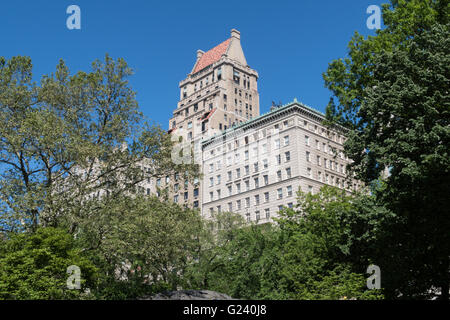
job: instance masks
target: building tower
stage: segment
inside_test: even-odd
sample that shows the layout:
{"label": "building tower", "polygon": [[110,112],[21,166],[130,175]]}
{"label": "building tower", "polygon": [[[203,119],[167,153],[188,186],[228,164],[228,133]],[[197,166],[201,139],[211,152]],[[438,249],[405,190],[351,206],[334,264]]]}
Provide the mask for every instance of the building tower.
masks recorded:
{"label": "building tower", "polygon": [[[174,133],[178,136],[183,137],[183,141],[195,143],[260,115],[259,96],[257,87],[258,73],[248,65],[241,46],[240,35],[239,31],[232,29],[230,38],[206,52],[198,49],[196,61],[192,70],[179,84],[180,92],[180,99],[169,123],[169,133]],[[183,198],[185,203],[190,204],[194,207],[199,207],[201,203],[201,194],[198,183],[185,187]]]}

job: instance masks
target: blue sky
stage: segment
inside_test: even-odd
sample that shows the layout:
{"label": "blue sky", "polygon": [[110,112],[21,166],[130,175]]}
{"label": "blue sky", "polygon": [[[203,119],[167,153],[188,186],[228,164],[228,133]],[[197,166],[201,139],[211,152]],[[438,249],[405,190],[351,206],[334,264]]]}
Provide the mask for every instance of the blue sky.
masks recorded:
{"label": "blue sky", "polygon": [[[295,98],[323,112],[331,94],[324,86],[322,74],[332,60],[346,55],[346,46],[355,30],[365,35],[376,33],[365,26],[369,14],[365,12],[369,5],[380,5],[388,0],[327,0],[319,1],[309,0],[273,1],[259,0],[195,1],[109,0],[59,0],[23,1],[2,1],[0,9],[0,55],[9,58],[16,55],[23,55],[32,57],[36,81],[44,74],[53,72],[59,59],[64,58],[72,73],[82,70],[88,71],[93,60],[103,58],[106,52],[114,58],[123,57],[136,72],[130,80],[132,88],[136,91],[139,104],[146,117],[167,128],[169,119],[179,97],[178,84],[191,70],[195,61],[197,49],[207,50],[229,38],[231,28],[235,28],[241,32],[241,41],[248,64],[259,72],[259,88],[261,113],[268,111],[272,100],[285,103]],[[75,4],[81,8],[81,30],[70,30],[66,28],[67,6]]]}

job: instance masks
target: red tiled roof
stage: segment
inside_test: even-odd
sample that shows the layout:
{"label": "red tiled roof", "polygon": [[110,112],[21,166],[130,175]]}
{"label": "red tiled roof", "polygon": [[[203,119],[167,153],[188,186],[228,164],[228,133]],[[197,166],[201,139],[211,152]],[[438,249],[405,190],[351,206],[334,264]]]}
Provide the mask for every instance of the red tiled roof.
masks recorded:
{"label": "red tiled roof", "polygon": [[193,72],[194,73],[195,73],[210,65],[219,60],[226,51],[228,48],[231,38],[230,38],[213,48],[203,54],[196,66]]}

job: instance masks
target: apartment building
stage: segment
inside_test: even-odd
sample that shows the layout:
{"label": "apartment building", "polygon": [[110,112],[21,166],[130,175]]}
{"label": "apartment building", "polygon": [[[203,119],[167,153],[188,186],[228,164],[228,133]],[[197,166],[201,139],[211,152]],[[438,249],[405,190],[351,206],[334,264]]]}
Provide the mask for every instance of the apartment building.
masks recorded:
{"label": "apartment building", "polygon": [[356,183],[346,183],[346,165],[350,160],[343,155],[343,144],[345,140],[345,128],[336,126],[331,130],[323,125],[324,114],[294,100],[293,102],[273,109],[265,114],[218,134],[202,143],[202,169],[203,175],[202,214],[208,218],[213,212],[228,211],[240,213],[248,220],[262,223],[271,221],[283,206],[293,207],[296,202],[296,193],[299,188],[306,192],[316,192],[325,184],[349,190],[359,187]]}

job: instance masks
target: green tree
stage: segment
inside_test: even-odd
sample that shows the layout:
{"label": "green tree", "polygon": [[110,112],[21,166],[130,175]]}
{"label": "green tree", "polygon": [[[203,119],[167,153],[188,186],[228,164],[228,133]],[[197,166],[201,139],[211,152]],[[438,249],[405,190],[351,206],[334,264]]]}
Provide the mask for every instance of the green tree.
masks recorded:
{"label": "green tree", "polygon": [[202,222],[199,212],[188,208],[184,208],[174,203],[162,201],[157,197],[138,196],[133,197],[125,196],[93,201],[95,206],[100,206],[91,217],[79,226],[76,236],[85,253],[95,264],[100,269],[98,290],[94,293],[98,298],[107,299],[117,299],[134,298],[167,289],[175,290],[184,283],[183,279],[187,268],[194,255],[197,244],[197,236],[201,232]]}
{"label": "green tree", "polygon": [[324,75],[326,85],[333,92],[339,103],[328,108],[329,120],[350,126],[352,130],[345,144],[345,153],[354,161],[351,167],[358,178],[373,186],[378,203],[384,205],[392,215],[381,224],[374,246],[372,257],[381,268],[386,296],[390,298],[429,298],[440,294],[442,299],[449,299],[450,269],[450,242],[448,208],[450,204],[448,196],[450,121],[449,76],[449,19],[450,14],[448,1],[419,0],[405,1],[398,0],[384,6],[383,15],[386,28],[378,32],[376,36],[365,39],[356,34],[349,45],[349,55],[346,59],[333,61]]}
{"label": "green tree", "polygon": [[14,57],[9,60],[0,57],[0,226],[6,230],[36,229],[38,225],[49,226],[65,225],[71,232],[75,232],[80,221],[93,214],[94,206],[85,211],[84,201],[93,197],[113,197],[132,192],[138,183],[150,177],[162,177],[177,171],[188,179],[197,174],[196,166],[189,164],[176,165],[171,158],[173,143],[167,133],[157,126],[150,125],[139,110],[135,92],[131,89],[128,80],[133,71],[123,59],[114,60],[106,54],[104,61],[94,61],[91,72],[81,71],[72,76],[63,61],[58,64],[55,73],[42,77],[40,84],[32,83],[32,65],[29,57]]}
{"label": "green tree", "polygon": [[[35,233],[12,234],[10,238],[0,242],[0,299],[77,299],[90,298],[91,296],[85,289],[93,290],[96,286],[97,269],[89,260],[84,257],[70,234],[63,230],[49,227],[50,228],[38,228]],[[81,289],[67,289],[67,279],[71,276],[67,272],[67,268],[72,265],[78,266],[81,271]]]}
{"label": "green tree", "polygon": [[333,187],[323,186],[318,194],[298,192],[298,203],[296,209],[285,209],[277,220],[286,240],[283,246],[284,250],[281,259],[281,285],[284,291],[288,293],[290,298],[297,299],[338,299],[346,297],[359,299],[382,298],[380,292],[367,290],[364,273],[370,262],[364,255],[359,256],[360,253],[365,253],[370,250],[371,233],[376,229],[377,221],[376,216],[366,217],[365,210],[359,203],[367,203],[370,196],[362,194],[349,195],[343,190]]}

